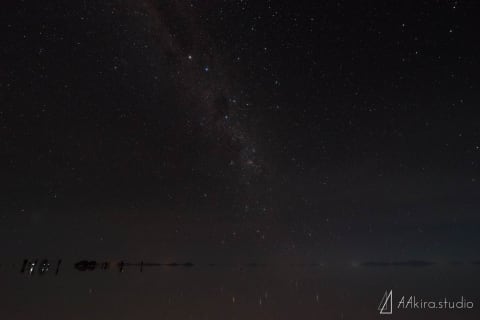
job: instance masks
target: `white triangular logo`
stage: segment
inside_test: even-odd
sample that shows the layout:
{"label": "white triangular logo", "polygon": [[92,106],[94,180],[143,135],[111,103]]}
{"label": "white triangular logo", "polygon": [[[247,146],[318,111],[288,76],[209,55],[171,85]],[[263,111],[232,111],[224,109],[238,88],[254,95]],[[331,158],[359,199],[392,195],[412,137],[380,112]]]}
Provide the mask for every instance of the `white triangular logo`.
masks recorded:
{"label": "white triangular logo", "polygon": [[385,293],[382,298],[378,307],[379,313],[382,314],[392,314],[393,309],[392,308],[392,294],[393,296],[392,290],[388,291],[385,291]]}

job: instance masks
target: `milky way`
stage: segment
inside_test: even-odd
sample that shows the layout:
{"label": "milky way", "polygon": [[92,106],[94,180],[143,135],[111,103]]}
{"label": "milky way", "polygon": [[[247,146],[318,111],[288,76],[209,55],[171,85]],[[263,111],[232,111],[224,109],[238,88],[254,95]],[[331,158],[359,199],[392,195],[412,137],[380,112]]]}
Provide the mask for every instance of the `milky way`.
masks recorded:
{"label": "milky way", "polygon": [[219,46],[198,21],[202,13],[193,5],[183,1],[171,1],[164,3],[157,1],[147,1],[139,9],[145,14],[148,27],[147,31],[158,51],[159,59],[166,59],[175,70],[170,76],[177,88],[178,102],[191,116],[196,125],[201,128],[201,132],[211,140],[218,147],[214,148],[219,153],[230,154],[232,158],[228,162],[229,166],[238,167],[240,171],[240,182],[249,184],[252,179],[265,171],[265,164],[254,135],[247,126],[248,114],[253,102],[246,99],[247,95],[242,88],[242,84],[236,78],[235,73],[241,72],[222,52]]}

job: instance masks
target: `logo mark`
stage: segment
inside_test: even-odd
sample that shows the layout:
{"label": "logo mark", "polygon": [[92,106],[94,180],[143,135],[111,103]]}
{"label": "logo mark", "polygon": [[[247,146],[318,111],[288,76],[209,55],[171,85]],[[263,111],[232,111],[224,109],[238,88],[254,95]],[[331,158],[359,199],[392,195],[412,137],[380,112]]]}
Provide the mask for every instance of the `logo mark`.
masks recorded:
{"label": "logo mark", "polygon": [[387,289],[384,294],[382,298],[378,307],[378,310],[380,314],[384,315],[388,315],[392,314],[393,309],[392,306],[392,290],[388,291]]}

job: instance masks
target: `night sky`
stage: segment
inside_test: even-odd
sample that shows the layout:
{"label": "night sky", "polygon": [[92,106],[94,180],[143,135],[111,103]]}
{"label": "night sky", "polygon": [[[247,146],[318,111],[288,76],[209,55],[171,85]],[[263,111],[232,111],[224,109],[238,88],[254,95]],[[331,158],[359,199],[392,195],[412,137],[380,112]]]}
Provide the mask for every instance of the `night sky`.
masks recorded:
{"label": "night sky", "polygon": [[[398,311],[391,319],[478,319],[480,312],[480,111],[480,43],[478,39],[480,3],[465,0],[397,1],[132,0],[28,1],[2,2],[0,25],[0,318],[11,319],[199,319],[376,319],[378,303],[386,290],[425,297],[468,297],[477,304],[471,311]],[[80,259],[195,263],[192,268],[158,268],[142,273],[133,270],[80,273],[72,265]],[[64,259],[66,268],[57,276],[29,277],[19,273],[22,260],[28,258]]]}

